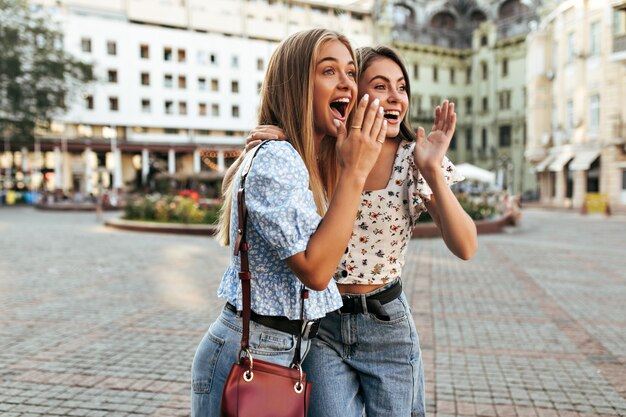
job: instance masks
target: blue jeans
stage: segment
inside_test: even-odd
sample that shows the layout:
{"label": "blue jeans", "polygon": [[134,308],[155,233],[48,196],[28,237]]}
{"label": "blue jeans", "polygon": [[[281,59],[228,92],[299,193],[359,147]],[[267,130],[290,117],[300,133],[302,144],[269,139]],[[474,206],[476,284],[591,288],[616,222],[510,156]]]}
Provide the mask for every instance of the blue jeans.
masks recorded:
{"label": "blue jeans", "polygon": [[[233,312],[224,308],[220,316],[210,327],[197,348],[192,366],[192,374],[191,413],[192,417],[217,417],[220,413],[220,406],[222,393],[225,382],[231,367],[238,358],[242,333],[242,319]],[[250,338],[249,343],[252,357],[286,366],[290,365],[294,356],[297,338],[290,334],[275,330],[251,321],[250,326]],[[302,340],[302,356],[305,356],[310,345],[310,341]]]}
{"label": "blue jeans", "polygon": [[[367,417],[425,417],[424,375],[418,336],[404,292],[400,297],[384,305],[391,321],[382,321],[371,313],[353,314],[329,313],[322,321],[318,337],[312,341],[311,349],[303,365],[308,379],[313,382],[308,417],[362,417],[364,409]],[[369,293],[381,292],[391,284]]]}

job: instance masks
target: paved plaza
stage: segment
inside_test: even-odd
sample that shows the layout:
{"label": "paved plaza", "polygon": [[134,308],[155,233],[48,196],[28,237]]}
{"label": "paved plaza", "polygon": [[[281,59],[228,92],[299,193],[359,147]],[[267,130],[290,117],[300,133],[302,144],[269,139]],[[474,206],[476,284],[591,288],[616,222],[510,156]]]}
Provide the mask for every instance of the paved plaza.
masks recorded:
{"label": "paved plaza", "polygon": [[[211,238],[127,232],[104,228],[93,213],[40,212],[30,208],[0,207],[0,416],[189,416],[190,365],[198,342],[223,305],[215,292],[230,255]],[[462,416],[545,417],[626,416],[626,217],[584,217],[574,213],[525,210],[521,225],[500,235],[479,236],[479,251],[469,263],[453,258],[440,239],[412,240],[403,281],[420,335],[426,370],[428,416]]]}

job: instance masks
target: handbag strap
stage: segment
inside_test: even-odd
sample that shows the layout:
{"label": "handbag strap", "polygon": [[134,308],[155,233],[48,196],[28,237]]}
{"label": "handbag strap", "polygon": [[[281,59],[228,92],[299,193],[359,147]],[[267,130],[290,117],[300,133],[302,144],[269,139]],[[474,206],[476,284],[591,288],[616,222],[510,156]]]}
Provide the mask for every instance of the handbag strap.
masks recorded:
{"label": "handbag strap", "polygon": [[[234,256],[239,255],[241,267],[239,273],[242,289],[242,327],[241,352],[245,352],[250,356],[249,347],[249,335],[251,312],[251,274],[249,268],[247,236],[247,208],[245,202],[245,182],[253,161],[258,151],[268,141],[264,141],[254,149],[252,154],[246,161],[243,167],[237,194],[238,210],[238,223],[237,236],[234,247]],[[294,357],[292,363],[293,366],[299,367],[301,362],[301,346],[302,332],[299,332]],[[301,315],[300,313],[301,324],[304,323],[304,301],[308,296],[308,291],[303,284],[300,292],[301,302]]]}

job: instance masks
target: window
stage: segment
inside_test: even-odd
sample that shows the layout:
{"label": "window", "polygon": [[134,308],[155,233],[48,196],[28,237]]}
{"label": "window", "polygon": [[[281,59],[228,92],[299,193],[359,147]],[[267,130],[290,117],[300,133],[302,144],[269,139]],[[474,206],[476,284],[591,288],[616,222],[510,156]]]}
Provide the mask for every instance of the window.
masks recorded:
{"label": "window", "polygon": [[431,104],[430,108],[434,110],[441,102],[441,97],[439,96],[431,96]]}
{"label": "window", "polygon": [[206,65],[207,63],[207,55],[205,51],[198,51],[197,54],[197,63],[201,65]]}
{"label": "window", "polygon": [[418,80],[419,78],[419,65],[417,64],[413,64],[413,75],[414,79]]}
{"label": "window", "polygon": [[482,79],[485,80],[488,78],[488,67],[487,62],[483,61],[481,63],[481,69]]}
{"label": "window", "polygon": [[566,109],[567,113],[567,129],[571,131],[574,127],[574,115],[573,102],[572,100],[568,100]]}
{"label": "window", "polygon": [[467,128],[465,134],[466,139],[465,148],[467,150],[471,150],[472,148],[473,136],[473,132],[472,128]]}
{"label": "window", "polygon": [[415,117],[419,117],[422,112],[422,97],[421,95],[413,94],[411,98],[414,118]]}
{"label": "window", "polygon": [[219,112],[220,114],[219,108],[219,104],[212,104],[211,107],[211,112],[212,116],[217,117],[219,117]]}
{"label": "window", "polygon": [[233,68],[237,68],[239,67],[239,63],[238,56],[233,55],[231,58],[231,67]]}
{"label": "window", "polygon": [[109,97],[109,109],[112,111],[118,111],[119,109],[119,105],[118,98],[116,97]]}
{"label": "window", "polygon": [[186,63],[186,50],[184,49],[178,49],[177,55],[178,57],[178,62],[184,63],[185,61]]}
{"label": "window", "polygon": [[149,59],[149,46],[145,44],[141,44],[140,47],[140,58],[145,59]]}
{"label": "window", "polygon": [[257,93],[260,93],[262,88],[262,82],[257,82]]}
{"label": "window", "polygon": [[198,104],[198,114],[201,116],[206,116],[207,114],[207,108],[206,103],[205,103],[202,102]]}
{"label": "window", "polygon": [[206,78],[202,77],[199,77],[198,80],[198,89],[201,91],[205,91],[207,87]]}
{"label": "window", "polygon": [[481,132],[481,149],[485,152],[486,152],[487,146],[487,132],[486,128],[483,128]]}
{"label": "window", "polygon": [[143,113],[150,113],[151,111],[151,103],[149,99],[142,99],[141,102],[141,109]]}
{"label": "window", "polygon": [[600,53],[600,22],[593,22],[590,27],[589,53],[590,56],[598,56]]}
{"label": "window", "polygon": [[510,124],[505,126],[500,126],[499,131],[499,146],[502,147],[510,147],[511,143],[511,128]]}
{"label": "window", "polygon": [[166,61],[171,61],[172,59],[172,49],[168,47],[167,47],[165,48],[164,49],[163,56],[163,60]]}
{"label": "window", "polygon": [[264,68],[264,60],[262,58],[258,58],[257,61],[257,70],[262,71]]}
{"label": "window", "polygon": [[186,76],[182,75],[181,75],[179,76],[178,77],[178,88],[181,89],[186,89]]}
{"label": "window", "polygon": [[486,96],[482,98],[482,110],[483,112],[487,112],[489,108],[488,107],[488,96],[487,98]]}
{"label": "window", "polygon": [[148,86],[150,85],[150,74],[147,72],[142,72],[141,75],[141,85]]}
{"label": "window", "polygon": [[505,110],[510,109],[511,96],[511,92],[510,90],[507,90],[499,92],[499,107],[501,110]]}
{"label": "window", "polygon": [[438,81],[438,68],[439,67],[435,66],[433,68],[433,81],[436,82]]}
{"label": "window", "polygon": [[181,101],[177,104],[179,104],[179,114],[182,115],[186,115],[187,113],[187,104],[185,101]]}
{"label": "window", "polygon": [[567,38],[568,46],[568,54],[567,63],[570,64],[574,62],[576,52],[575,43],[575,36],[574,32],[570,32],[572,33],[569,33]]}
{"label": "window", "polygon": [[481,46],[486,46],[488,43],[488,39],[486,35],[482,35],[480,39]]}
{"label": "window", "polygon": [[213,65],[218,65],[218,59],[216,54],[212,53],[211,55],[210,53],[210,63]]}
{"label": "window", "polygon": [[211,82],[211,91],[215,92],[219,91],[219,80],[217,79],[212,79]]}
{"label": "window", "polygon": [[238,93],[239,91],[239,85],[238,81],[232,81],[231,84],[231,92],[234,93]]}
{"label": "window", "polygon": [[508,75],[508,59],[506,58],[504,58],[502,62],[502,75],[503,77],[507,77]]}
{"label": "window", "polygon": [[176,135],[180,133],[179,130],[180,129],[172,128],[165,128],[164,131],[165,134],[170,135]]}
{"label": "window", "polygon": [[113,84],[118,82],[118,75],[117,70],[108,70],[108,82]]}
{"label": "window", "polygon": [[455,84],[455,70],[456,69],[452,68],[450,70],[450,82],[451,84]]}
{"label": "window", "polygon": [[470,84],[471,83],[472,73],[472,69],[473,68],[470,67],[466,68],[466,84]]}
{"label": "window", "polygon": [[117,54],[116,42],[112,41],[108,41],[107,44],[107,54],[112,56],[116,56]]}
{"label": "window", "polygon": [[166,100],[165,103],[165,114],[173,114],[173,101],[169,100]]}
{"label": "window", "polygon": [[164,87],[167,88],[172,88],[173,86],[173,76],[170,74],[165,74],[164,77]]}
{"label": "window", "polygon": [[589,113],[589,129],[594,132],[598,131],[600,123],[600,98],[598,94],[590,96]]}
{"label": "window", "polygon": [[93,110],[94,108],[94,99],[93,95],[89,95],[85,96],[85,108],[88,110]]}
{"label": "window", "polygon": [[233,105],[231,111],[233,119],[234,118],[239,118],[239,106],[237,105]]}
{"label": "window", "polygon": [[81,49],[82,51],[87,53],[91,53],[91,39],[89,38],[82,38],[81,41]]}
{"label": "window", "polygon": [[471,115],[473,111],[472,107],[473,105],[472,101],[472,97],[465,97],[465,111],[467,115]]}

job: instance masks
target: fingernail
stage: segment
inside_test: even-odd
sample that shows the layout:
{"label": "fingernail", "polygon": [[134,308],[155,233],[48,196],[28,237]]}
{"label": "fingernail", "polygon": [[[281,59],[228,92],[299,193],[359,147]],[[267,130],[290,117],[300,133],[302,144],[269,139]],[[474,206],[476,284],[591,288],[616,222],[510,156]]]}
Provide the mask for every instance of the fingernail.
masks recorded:
{"label": "fingernail", "polygon": [[375,99],[373,103],[374,107],[375,106],[379,105],[379,99]]}
{"label": "fingernail", "polygon": [[380,108],[379,106],[378,113],[382,115],[384,112],[384,110],[382,106]]}
{"label": "fingernail", "polygon": [[338,128],[339,128],[341,124],[339,120],[335,119],[334,120],[334,125]]}
{"label": "fingernail", "polygon": [[369,100],[369,96],[370,95],[366,94],[362,97],[362,99],[364,102],[368,102]]}
{"label": "fingernail", "polygon": [[383,126],[386,127],[387,125],[387,120],[384,120],[383,122]]}

